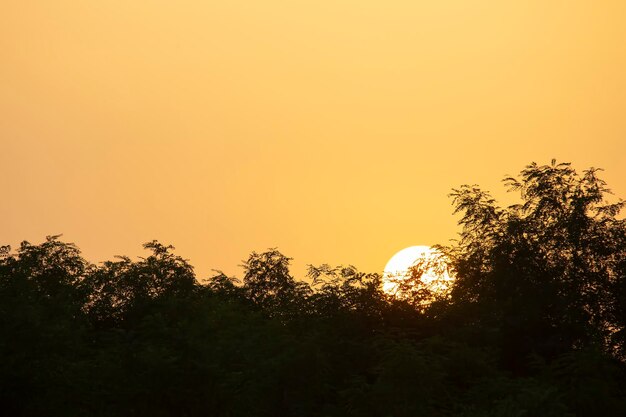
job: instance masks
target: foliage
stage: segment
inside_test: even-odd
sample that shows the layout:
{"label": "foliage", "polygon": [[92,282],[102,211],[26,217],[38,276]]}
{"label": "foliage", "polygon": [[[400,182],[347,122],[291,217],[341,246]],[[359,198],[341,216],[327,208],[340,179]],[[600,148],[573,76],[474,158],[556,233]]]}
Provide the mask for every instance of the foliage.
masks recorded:
{"label": "foliage", "polygon": [[447,249],[457,276],[452,298],[457,307],[465,312],[467,319],[499,333],[501,346],[510,357],[510,366],[523,368],[525,363],[518,363],[532,352],[550,358],[586,346],[597,346],[609,351],[614,350],[616,331],[624,325],[614,313],[619,306],[620,293],[614,289],[625,279],[624,259],[626,252],[626,223],[617,216],[624,202],[608,203],[604,199],[609,191],[594,169],[587,170],[581,177],[567,164],[553,163],[544,167],[532,164],[522,171],[519,179],[507,178],[505,182],[510,190],[520,192],[521,203],[505,208],[498,207],[489,194],[476,187],[465,186],[452,192],[456,211],[462,213],[460,223],[463,227],[458,245]]}
{"label": "foliage", "polygon": [[463,186],[451,194],[463,228],[457,245],[439,248],[456,277],[450,292],[441,296],[415,284],[432,265],[419,262],[397,296],[383,293],[380,275],[361,272],[352,266],[311,266],[306,281],[297,281],[289,271],[290,259],[275,249],[248,256],[242,280],[219,273],[200,283],[188,262],[173,253],[173,248],[154,241],[143,245],[150,255],[135,260],[125,257],[98,265],[88,264],[74,245],[50,236],[38,246],[25,242],[13,253],[9,247],[0,247],[0,415],[21,416],[347,416],[379,417],[392,416],[585,416],[626,414],[626,368],[624,363],[626,314],[626,225],[618,216],[623,202],[606,203],[607,188],[592,168],[579,177],[570,165],[553,163],[547,166],[529,165],[518,178],[506,179],[507,188],[520,194],[521,204],[503,208],[476,186]]}

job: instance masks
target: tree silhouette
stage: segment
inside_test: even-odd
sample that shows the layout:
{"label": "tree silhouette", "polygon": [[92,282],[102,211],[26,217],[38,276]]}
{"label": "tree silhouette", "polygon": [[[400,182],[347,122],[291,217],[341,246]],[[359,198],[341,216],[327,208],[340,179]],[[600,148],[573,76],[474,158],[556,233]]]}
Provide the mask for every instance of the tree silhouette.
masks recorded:
{"label": "tree silhouette", "polygon": [[457,276],[452,296],[455,303],[474,313],[472,317],[484,326],[497,332],[512,361],[522,361],[531,353],[553,357],[575,348],[595,346],[607,350],[613,349],[617,332],[623,326],[612,314],[619,299],[614,287],[624,275],[623,260],[626,253],[626,225],[617,216],[624,202],[608,203],[604,199],[609,192],[604,182],[597,177],[597,169],[588,169],[581,177],[567,164],[553,162],[549,165],[540,166],[534,163],[526,167],[518,178],[506,178],[505,182],[509,190],[519,192],[522,202],[505,208],[498,207],[490,195],[476,187],[463,186],[452,193],[456,212],[462,213],[459,245],[446,249],[453,260]]}
{"label": "tree silhouette", "polygon": [[173,246],[165,246],[155,241],[144,244],[144,248],[153,251],[151,255],[136,262],[127,257],[121,257],[116,261],[110,261],[106,262],[85,280],[84,285],[88,287],[91,295],[86,307],[89,314],[94,320],[103,323],[118,323],[131,319],[132,315],[141,316],[145,310],[158,299],[176,297],[185,297],[193,293],[197,287],[192,267],[183,259],[171,253]]}
{"label": "tree silhouette", "polygon": [[[35,246],[24,240],[15,254],[10,254],[10,247],[4,247],[0,253],[0,359],[0,409],[4,415],[19,415],[26,410],[35,415],[46,415],[46,409],[56,409],[71,398],[71,386],[87,377],[88,369],[81,365],[86,356],[88,341],[85,332],[88,323],[81,310],[87,296],[80,283],[91,270],[91,266],[80,256],[80,252],[76,246],[58,241],[58,236],[48,236],[44,243]],[[84,398],[78,398],[76,402],[82,402]],[[49,415],[57,415],[53,410]]]}
{"label": "tree silhouette", "polygon": [[[520,204],[500,208],[489,194],[474,186],[464,186],[451,193],[462,227],[458,243],[440,249],[442,257],[414,265],[410,278],[401,280],[398,295],[384,293],[381,274],[360,272],[353,266],[310,266],[306,281],[297,281],[289,271],[290,259],[276,249],[252,253],[244,263],[243,278],[229,277],[218,271],[206,281],[198,281],[190,264],[174,253],[172,247],[153,241],[143,245],[149,256],[135,260],[123,256],[96,266],[83,259],[77,247],[54,236],[37,245],[25,242],[14,252],[7,246],[0,247],[0,416],[179,416],[270,417],[505,416],[626,416],[626,223],[618,216],[623,202],[606,203],[608,190],[593,168],[579,175],[567,164],[544,165],[530,164],[517,177],[504,180],[509,190],[520,194]],[[440,293],[419,280],[432,267],[450,269],[456,277],[449,292]]]}
{"label": "tree silhouette", "polygon": [[306,301],[310,291],[309,286],[304,283],[296,281],[289,272],[289,264],[291,259],[285,256],[276,249],[272,249],[266,252],[260,253],[253,252],[243,265],[244,270],[243,289],[249,299],[271,315],[279,315],[285,318],[306,310]]}

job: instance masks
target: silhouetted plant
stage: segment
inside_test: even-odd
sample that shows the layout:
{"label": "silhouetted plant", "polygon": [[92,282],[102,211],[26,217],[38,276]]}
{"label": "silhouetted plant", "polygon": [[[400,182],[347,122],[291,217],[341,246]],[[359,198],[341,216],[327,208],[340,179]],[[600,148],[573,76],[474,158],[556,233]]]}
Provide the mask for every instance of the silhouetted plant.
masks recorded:
{"label": "silhouetted plant", "polygon": [[91,317],[98,322],[120,323],[130,319],[132,315],[141,315],[145,309],[157,299],[165,297],[187,297],[196,290],[197,286],[193,269],[189,263],[180,257],[171,253],[172,246],[165,246],[155,241],[145,244],[144,248],[152,251],[151,255],[136,262],[127,257],[118,257],[118,261],[108,261],[90,275],[84,283],[90,288],[90,299],[86,305],[86,309]]}
{"label": "silhouetted plant", "polygon": [[260,253],[253,252],[243,265],[244,270],[243,285],[244,292],[249,299],[271,315],[280,315],[284,318],[292,316],[306,310],[306,302],[311,290],[309,286],[302,282],[297,282],[291,275],[289,271],[289,264],[291,259],[283,255],[276,248],[266,252]]}
{"label": "silhouetted plant", "polygon": [[551,165],[542,166],[531,164],[522,171],[519,179],[507,178],[505,182],[509,189],[520,193],[521,203],[506,208],[498,207],[490,195],[476,187],[463,186],[452,193],[456,212],[463,213],[460,223],[463,227],[459,245],[445,249],[452,259],[457,278],[452,295],[452,301],[472,313],[471,320],[478,320],[485,328],[498,329],[502,345],[512,362],[521,361],[531,352],[554,356],[579,347],[597,345],[611,351],[611,338],[622,325],[610,315],[618,298],[613,286],[623,274],[623,260],[626,253],[626,229],[624,221],[616,217],[624,202],[607,203],[604,198],[609,191],[594,169],[587,170],[581,177],[567,164],[557,164],[554,160]]}
{"label": "silhouetted plant", "polygon": [[520,193],[521,204],[503,208],[478,187],[463,186],[451,194],[463,228],[457,245],[439,248],[449,261],[438,266],[452,269],[456,277],[451,293],[439,293],[420,283],[421,274],[434,265],[418,262],[395,296],[382,291],[382,275],[361,272],[352,266],[310,266],[307,282],[297,281],[289,271],[290,259],[275,249],[253,254],[244,262],[243,280],[218,272],[203,283],[197,281],[192,266],[169,247],[154,241],[143,245],[151,254],[136,261],[126,257],[94,266],[83,259],[77,247],[53,236],[36,246],[25,241],[16,251],[0,246],[0,416],[182,416],[267,417],[508,416],[565,416],[626,415],[626,368],[624,359],[626,332],[626,225],[618,216],[622,203],[605,203],[606,186],[592,169],[579,176],[568,164],[544,165],[530,164],[519,177],[505,180],[509,189]]}

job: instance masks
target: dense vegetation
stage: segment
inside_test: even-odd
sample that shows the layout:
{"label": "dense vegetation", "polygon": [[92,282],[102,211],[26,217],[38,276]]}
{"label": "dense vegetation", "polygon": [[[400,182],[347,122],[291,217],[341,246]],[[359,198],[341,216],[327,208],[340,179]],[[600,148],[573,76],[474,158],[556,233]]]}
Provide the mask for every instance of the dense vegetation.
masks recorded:
{"label": "dense vegetation", "polygon": [[622,203],[606,203],[607,188],[592,169],[579,176],[567,163],[544,166],[530,165],[516,178],[506,179],[508,188],[520,193],[521,204],[501,209],[485,191],[465,185],[451,194],[462,228],[457,244],[441,248],[457,278],[449,294],[431,294],[417,282],[424,265],[416,265],[412,279],[393,297],[381,292],[381,275],[358,272],[354,267],[313,266],[306,281],[296,281],[289,272],[289,259],[276,250],[250,254],[241,281],[221,274],[198,282],[190,264],[156,241],[144,245],[150,255],[135,261],[125,257],[99,265],[88,264],[75,246],[51,236],[39,246],[24,242],[15,252],[6,246],[0,250],[0,415],[14,416],[476,416],[626,416],[626,223],[618,217]]}

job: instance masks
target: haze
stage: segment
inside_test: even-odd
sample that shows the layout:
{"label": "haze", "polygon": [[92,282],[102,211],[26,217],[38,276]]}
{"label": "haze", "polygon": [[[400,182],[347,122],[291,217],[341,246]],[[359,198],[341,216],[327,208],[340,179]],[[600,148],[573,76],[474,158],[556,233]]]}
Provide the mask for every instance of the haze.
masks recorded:
{"label": "haze", "polygon": [[46,235],[63,233],[63,240],[75,242],[92,262],[104,261],[116,255],[141,255],[141,243],[154,239],[177,246],[177,253],[191,260],[201,278],[215,268],[233,275],[250,252],[275,247],[294,259],[294,274],[302,277],[307,263],[353,264],[365,271],[380,272],[391,255],[409,245],[444,243],[456,236],[457,226],[447,194],[462,183],[477,183],[504,199],[501,177],[519,172],[528,162],[570,161],[580,170],[593,166],[605,168],[603,176],[618,197],[626,197],[626,29],[625,1],[342,1],[129,1],[4,0],[0,6],[0,171],[3,181],[3,200],[0,206],[0,244],[18,244],[22,239],[40,243]]}

